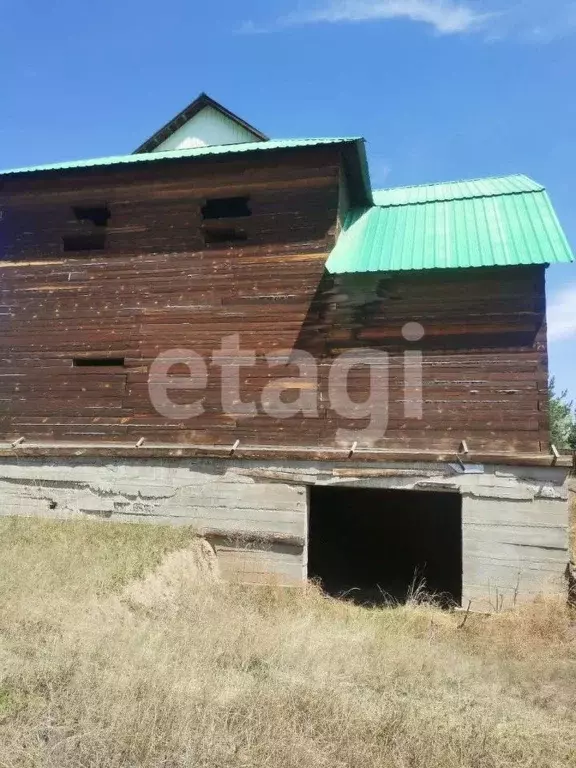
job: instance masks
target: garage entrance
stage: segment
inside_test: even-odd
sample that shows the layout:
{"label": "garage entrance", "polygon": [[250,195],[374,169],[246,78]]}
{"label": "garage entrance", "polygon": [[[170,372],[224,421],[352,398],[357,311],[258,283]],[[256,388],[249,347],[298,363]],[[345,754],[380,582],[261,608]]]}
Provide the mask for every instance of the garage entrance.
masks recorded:
{"label": "garage entrance", "polygon": [[308,556],[308,578],[319,580],[324,590],[331,595],[345,597],[359,603],[376,604],[396,601],[404,602],[419,585],[446,605],[460,605],[462,596],[462,534],[461,495],[454,493],[425,492],[314,486],[310,492]]}

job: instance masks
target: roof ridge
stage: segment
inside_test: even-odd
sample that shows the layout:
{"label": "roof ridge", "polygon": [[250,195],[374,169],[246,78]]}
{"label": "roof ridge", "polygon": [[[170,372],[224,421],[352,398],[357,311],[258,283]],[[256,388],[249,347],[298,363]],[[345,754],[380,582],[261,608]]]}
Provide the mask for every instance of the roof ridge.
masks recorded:
{"label": "roof ridge", "polygon": [[380,207],[402,206],[445,202],[459,200],[499,197],[531,193],[541,193],[546,191],[546,187],[524,174],[512,174],[505,176],[496,176],[450,182],[445,182],[379,189],[373,190],[374,204]]}
{"label": "roof ridge", "polygon": [[407,185],[403,185],[391,187],[379,187],[372,190],[375,192],[388,192],[404,190],[419,189],[448,185],[453,185],[492,181],[498,181],[512,179],[525,179],[545,189],[545,187],[537,182],[526,174],[519,173],[515,174],[509,174],[460,179]]}

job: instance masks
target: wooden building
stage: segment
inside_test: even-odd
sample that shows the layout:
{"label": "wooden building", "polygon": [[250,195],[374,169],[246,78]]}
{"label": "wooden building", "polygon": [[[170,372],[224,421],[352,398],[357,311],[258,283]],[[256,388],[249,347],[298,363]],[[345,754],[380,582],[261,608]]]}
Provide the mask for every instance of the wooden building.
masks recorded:
{"label": "wooden building", "polygon": [[566,463],[549,443],[544,270],[573,258],[544,188],[523,175],[380,191],[371,188],[362,138],[272,140],[203,94],[131,155],[18,169],[0,173],[0,265],[2,297],[0,315],[0,502],[3,514],[85,515],[193,524],[214,541],[224,569],[247,580],[294,583],[315,575],[332,591],[357,587],[361,596],[383,591],[402,596],[415,576],[453,600],[493,600],[560,588],[567,559]]}

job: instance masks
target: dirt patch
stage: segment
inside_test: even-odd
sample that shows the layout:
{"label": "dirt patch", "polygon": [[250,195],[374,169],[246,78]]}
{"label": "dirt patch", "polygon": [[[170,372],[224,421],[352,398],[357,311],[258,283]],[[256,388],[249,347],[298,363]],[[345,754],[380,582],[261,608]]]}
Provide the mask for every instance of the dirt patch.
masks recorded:
{"label": "dirt patch", "polygon": [[163,609],[176,604],[178,596],[205,583],[219,580],[219,573],[217,557],[213,548],[205,539],[197,538],[185,549],[170,552],[155,570],[144,578],[128,585],[123,592],[123,598],[133,605],[147,609]]}

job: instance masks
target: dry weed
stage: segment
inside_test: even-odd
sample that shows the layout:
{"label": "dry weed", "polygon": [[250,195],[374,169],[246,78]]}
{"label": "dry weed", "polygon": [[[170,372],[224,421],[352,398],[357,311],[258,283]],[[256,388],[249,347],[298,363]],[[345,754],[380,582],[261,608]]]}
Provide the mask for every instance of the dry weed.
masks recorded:
{"label": "dry weed", "polygon": [[[463,629],[460,616],[418,604],[386,609],[367,609],[323,597],[318,590],[247,589],[218,581],[211,554],[188,533],[154,527],[0,521],[0,597],[3,607],[0,614],[0,766],[35,768],[345,768],[432,768],[528,766],[550,768],[576,764],[576,650],[570,614],[560,602],[542,600],[511,613],[490,617],[471,616]],[[6,563],[19,574],[4,574]]]}

